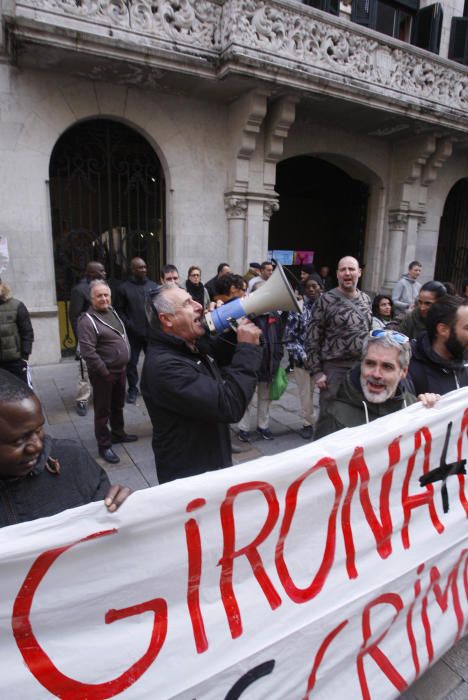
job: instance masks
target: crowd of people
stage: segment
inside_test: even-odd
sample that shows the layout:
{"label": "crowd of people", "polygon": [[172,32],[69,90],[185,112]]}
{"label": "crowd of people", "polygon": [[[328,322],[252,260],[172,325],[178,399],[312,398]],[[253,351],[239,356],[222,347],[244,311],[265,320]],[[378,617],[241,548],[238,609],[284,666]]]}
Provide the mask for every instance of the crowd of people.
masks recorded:
{"label": "crowd of people", "polygon": [[[155,464],[159,483],[230,466],[237,441],[250,443],[252,423],[258,439],[274,440],[269,418],[274,386],[288,356],[289,377],[295,380],[303,440],[317,439],[342,428],[362,425],[418,401],[431,408],[440,395],[468,385],[468,279],[457,296],[451,285],[434,280],[419,284],[423,265],[413,260],[390,294],[377,294],[373,300],[359,288],[362,270],[355,258],[347,255],[338,261],[335,285],[329,266],[302,265],[299,278],[293,281],[300,311],[270,310],[251,319],[238,318],[225,333],[209,334],[204,318],[207,311],[256,293],[273,276],[274,261],[251,262],[245,275],[235,274],[227,262],[219,263],[216,276],[203,285],[201,267],[192,264],[184,282],[174,264],[163,265],[158,282],[149,279],[146,262],[141,257],[132,258],[129,277],[112,294],[103,264],[89,261],[82,279],[72,290],[68,314],[77,340],[78,379],[75,408],[79,416],[86,415],[91,396],[94,408],[94,431],[100,458],[113,465],[120,461],[112,445],[136,441],[139,436],[125,432],[124,403],[135,403],[141,391],[152,424]],[[0,487],[6,496],[0,503],[0,526],[33,519],[102,498],[111,512],[128,497],[128,489],[110,485],[104,472],[82,447],[44,435],[42,408],[30,385],[27,361],[32,349],[33,331],[26,307],[12,296],[9,286],[0,283]],[[319,393],[319,412],[314,409],[314,393]],[[142,351],[144,359],[140,382],[138,367]],[[54,499],[45,496],[54,483]]]}

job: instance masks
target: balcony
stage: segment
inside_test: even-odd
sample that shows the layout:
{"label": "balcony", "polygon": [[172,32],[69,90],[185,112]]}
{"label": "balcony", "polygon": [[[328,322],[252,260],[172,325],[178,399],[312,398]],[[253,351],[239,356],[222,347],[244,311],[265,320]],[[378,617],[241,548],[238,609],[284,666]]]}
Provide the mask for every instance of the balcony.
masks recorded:
{"label": "balcony", "polygon": [[16,0],[8,0],[2,12],[11,54],[19,65],[52,68],[92,78],[149,85],[200,85],[228,99],[256,85],[263,85],[272,92],[322,95],[373,108],[466,132],[468,123],[468,69],[453,62],[337,17],[289,0]]}

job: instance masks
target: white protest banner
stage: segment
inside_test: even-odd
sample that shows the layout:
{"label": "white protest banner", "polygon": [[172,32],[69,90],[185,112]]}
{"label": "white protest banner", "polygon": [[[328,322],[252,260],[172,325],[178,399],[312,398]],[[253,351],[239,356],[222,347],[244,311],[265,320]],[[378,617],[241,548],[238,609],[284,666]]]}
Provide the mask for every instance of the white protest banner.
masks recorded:
{"label": "white protest banner", "polygon": [[93,504],[49,518],[0,530],[0,608],[1,698],[39,700],[56,697],[68,700],[139,699],[224,700],[359,698],[382,700],[396,697],[468,630],[468,483],[463,464],[468,452],[468,388],[444,396],[433,410],[416,405],[366,426],[340,432],[303,447],[226,470],[182,480],[132,495],[117,514],[108,514],[102,504]]}

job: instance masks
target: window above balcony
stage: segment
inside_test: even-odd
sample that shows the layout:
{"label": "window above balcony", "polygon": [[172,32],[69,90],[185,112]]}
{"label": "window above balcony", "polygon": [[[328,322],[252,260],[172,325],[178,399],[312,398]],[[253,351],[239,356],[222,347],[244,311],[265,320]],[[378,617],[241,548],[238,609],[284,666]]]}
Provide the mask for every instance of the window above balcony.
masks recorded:
{"label": "window above balcony", "polygon": [[443,13],[441,3],[435,3],[427,7],[419,9],[419,0],[353,0],[351,18],[354,22],[435,53],[439,52]]}

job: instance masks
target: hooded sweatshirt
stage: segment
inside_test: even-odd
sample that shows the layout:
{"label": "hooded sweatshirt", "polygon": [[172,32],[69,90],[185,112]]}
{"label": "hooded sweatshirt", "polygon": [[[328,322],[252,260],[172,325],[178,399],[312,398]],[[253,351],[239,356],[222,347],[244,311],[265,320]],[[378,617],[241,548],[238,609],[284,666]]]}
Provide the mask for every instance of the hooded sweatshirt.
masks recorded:
{"label": "hooded sweatshirt", "polygon": [[444,359],[434,351],[427,332],[425,332],[416,340],[412,342],[412,354],[407,381],[411,390],[417,394],[429,392],[443,394],[459,388],[468,386],[468,361],[463,359]]}
{"label": "hooded sweatshirt", "polygon": [[421,288],[421,283],[414,279],[407,273],[402,275],[400,279],[396,284],[392,292],[392,300],[396,309],[400,314],[408,311],[411,305],[415,303]]}
{"label": "hooded sweatshirt", "polygon": [[382,403],[372,403],[365,398],[360,383],[360,364],[347,373],[343,382],[339,388],[336,398],[330,403],[324,415],[321,415],[314,434],[314,440],[344,428],[350,428],[360,426],[383,416],[391,414],[416,402],[416,397],[399,384],[395,395]]}

